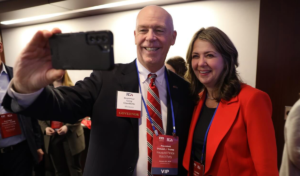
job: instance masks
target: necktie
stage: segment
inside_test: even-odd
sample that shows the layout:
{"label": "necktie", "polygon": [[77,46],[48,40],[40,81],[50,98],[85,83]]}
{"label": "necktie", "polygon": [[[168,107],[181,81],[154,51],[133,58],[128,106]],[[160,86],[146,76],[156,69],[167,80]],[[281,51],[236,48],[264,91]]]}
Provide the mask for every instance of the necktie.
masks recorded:
{"label": "necktie", "polygon": [[149,74],[148,77],[150,80],[150,82],[147,93],[147,107],[150,117],[147,114],[147,137],[148,157],[148,176],[152,176],[151,172],[152,158],[152,153],[153,137],[154,133],[151,122],[150,122],[149,118],[151,118],[154,126],[158,133],[159,134],[163,134],[162,118],[161,113],[161,108],[160,104],[159,93],[155,83],[156,74]]}

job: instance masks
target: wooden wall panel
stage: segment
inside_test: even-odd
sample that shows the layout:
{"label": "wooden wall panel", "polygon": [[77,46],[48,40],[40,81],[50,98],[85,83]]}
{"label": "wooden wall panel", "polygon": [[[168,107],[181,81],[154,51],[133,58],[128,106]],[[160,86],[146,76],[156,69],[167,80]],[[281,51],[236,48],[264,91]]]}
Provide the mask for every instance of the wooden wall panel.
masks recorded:
{"label": "wooden wall panel", "polygon": [[259,33],[258,54],[256,87],[268,93],[272,101],[273,107],[273,115],[272,117],[275,129],[278,153],[278,168],[280,167],[284,143],[284,137],[283,133],[284,129],[284,109],[286,105],[289,106],[293,105],[299,97],[300,89],[300,10],[299,12],[300,4],[300,0],[261,0],[260,10]]}

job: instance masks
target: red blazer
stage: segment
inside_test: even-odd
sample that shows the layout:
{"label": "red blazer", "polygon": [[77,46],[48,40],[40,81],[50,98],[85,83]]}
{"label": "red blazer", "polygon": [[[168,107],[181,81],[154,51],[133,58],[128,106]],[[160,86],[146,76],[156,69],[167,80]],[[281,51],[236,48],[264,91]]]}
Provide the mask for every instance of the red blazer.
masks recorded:
{"label": "red blazer", "polygon": [[[221,100],[210,128],[207,139],[205,165],[205,176],[277,176],[279,175],[277,167],[277,154],[275,134],[271,117],[272,113],[272,106],[270,98],[266,93],[247,85],[243,84],[240,93],[229,101]],[[200,95],[200,100],[194,111],[189,132],[188,142],[186,148],[183,161],[183,165],[188,171],[190,170],[191,154],[194,130],[203,104],[205,100],[206,93],[201,92]],[[190,171],[188,175],[194,175]]]}

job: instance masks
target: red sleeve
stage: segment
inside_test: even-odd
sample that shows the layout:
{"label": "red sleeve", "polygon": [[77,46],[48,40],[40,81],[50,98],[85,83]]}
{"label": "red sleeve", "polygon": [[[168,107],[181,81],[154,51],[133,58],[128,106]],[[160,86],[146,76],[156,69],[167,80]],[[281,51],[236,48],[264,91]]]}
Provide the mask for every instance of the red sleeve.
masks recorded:
{"label": "red sleeve", "polygon": [[246,123],[248,141],[251,155],[253,159],[254,165],[258,176],[279,176],[277,165],[277,152],[275,134],[272,119],[272,104],[270,99],[268,95],[261,91],[255,91],[254,94],[247,94],[246,102],[245,100],[243,103],[244,112],[243,116]]}

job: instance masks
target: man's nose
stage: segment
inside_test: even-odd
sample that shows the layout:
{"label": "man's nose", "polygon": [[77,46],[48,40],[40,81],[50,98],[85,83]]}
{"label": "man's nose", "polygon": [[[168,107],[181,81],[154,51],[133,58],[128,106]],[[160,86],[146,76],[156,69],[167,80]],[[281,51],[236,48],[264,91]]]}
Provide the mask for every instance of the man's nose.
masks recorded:
{"label": "man's nose", "polygon": [[146,39],[147,41],[151,41],[156,40],[156,36],[153,30],[149,30],[147,34]]}

